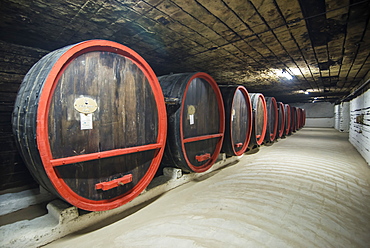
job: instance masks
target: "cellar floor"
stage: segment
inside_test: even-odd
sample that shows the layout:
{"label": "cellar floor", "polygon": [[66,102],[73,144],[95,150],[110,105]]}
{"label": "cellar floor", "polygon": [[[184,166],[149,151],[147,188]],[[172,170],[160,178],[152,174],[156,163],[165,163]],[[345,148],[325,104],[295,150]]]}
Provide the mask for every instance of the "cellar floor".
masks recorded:
{"label": "cellar floor", "polygon": [[144,206],[137,209],[122,219],[113,221],[108,218],[97,226],[93,226],[50,243],[47,247],[195,247],[370,247],[370,169],[364,160],[348,141],[348,134],[339,132],[333,129],[304,128],[291,136],[280,140],[271,146],[263,146],[257,153],[244,155],[238,163],[213,172],[204,177],[190,182],[163,194]]}

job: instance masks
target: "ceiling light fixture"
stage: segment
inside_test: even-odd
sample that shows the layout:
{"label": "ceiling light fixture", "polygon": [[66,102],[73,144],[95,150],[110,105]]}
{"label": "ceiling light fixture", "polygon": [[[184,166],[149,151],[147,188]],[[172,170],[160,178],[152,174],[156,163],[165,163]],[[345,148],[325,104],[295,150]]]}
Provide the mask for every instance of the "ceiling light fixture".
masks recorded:
{"label": "ceiling light fixture", "polygon": [[283,69],[282,72],[282,77],[283,75],[286,79],[290,80],[293,79],[293,78],[286,69]]}

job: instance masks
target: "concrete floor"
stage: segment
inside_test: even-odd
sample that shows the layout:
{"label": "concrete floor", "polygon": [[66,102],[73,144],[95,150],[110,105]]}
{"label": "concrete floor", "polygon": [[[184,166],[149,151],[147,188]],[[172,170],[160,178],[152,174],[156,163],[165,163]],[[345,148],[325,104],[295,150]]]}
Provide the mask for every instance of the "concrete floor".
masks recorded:
{"label": "concrete floor", "polygon": [[348,134],[339,132],[333,129],[305,128],[293,135],[270,146],[261,147],[258,153],[243,156],[239,163],[211,173],[206,178],[188,183],[166,193],[154,200],[138,208],[131,214],[122,219],[109,219],[99,225],[65,237],[50,244],[45,247],[186,247],[347,247],[370,247],[370,169],[364,160],[348,141]]}

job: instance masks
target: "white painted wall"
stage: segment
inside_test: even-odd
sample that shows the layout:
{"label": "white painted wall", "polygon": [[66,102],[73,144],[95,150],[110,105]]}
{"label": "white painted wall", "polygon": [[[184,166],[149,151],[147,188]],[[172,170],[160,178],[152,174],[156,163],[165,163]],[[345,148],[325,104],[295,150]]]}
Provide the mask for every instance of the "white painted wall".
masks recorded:
{"label": "white painted wall", "polygon": [[[350,103],[350,118],[349,139],[350,143],[354,146],[367,162],[370,165],[370,90],[367,90],[366,92],[354,99]],[[360,117],[363,116],[363,118]]]}
{"label": "white painted wall", "polygon": [[334,107],[335,105],[328,102],[319,102],[315,103],[296,103],[288,104],[295,107],[299,107],[306,110],[306,123],[305,127],[334,127]]}

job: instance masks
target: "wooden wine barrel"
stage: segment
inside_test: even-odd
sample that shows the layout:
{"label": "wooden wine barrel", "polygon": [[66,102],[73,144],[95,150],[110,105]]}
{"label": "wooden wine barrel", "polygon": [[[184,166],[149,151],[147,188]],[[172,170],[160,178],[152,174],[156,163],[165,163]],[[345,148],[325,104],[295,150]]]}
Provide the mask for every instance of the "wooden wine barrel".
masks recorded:
{"label": "wooden wine barrel", "polygon": [[48,54],[33,66],[25,77],[18,94],[13,115],[13,130],[22,156],[32,174],[41,185],[76,207],[91,211],[101,211],[115,208],[132,200],[143,191],[155,175],[164,152],[167,130],[166,112],[164,98],[158,81],[151,67],[134,51],[118,43],[102,40],[89,40],[54,51]]}
{"label": "wooden wine barrel", "polygon": [[163,166],[175,166],[189,172],[203,172],[209,169],[215,162],[221,150],[224,137],[225,123],[225,116],[222,96],[218,86],[211,76],[201,71],[196,73],[189,73],[166,75],[158,78],[166,99],[168,122],[168,134],[165,154],[162,163]]}
{"label": "wooden wine barrel", "polygon": [[276,99],[273,97],[265,97],[267,108],[267,126],[266,130],[265,139],[264,137],[265,142],[272,142],[276,139],[278,127],[278,108]]}
{"label": "wooden wine barrel", "polygon": [[297,113],[297,108],[295,107],[291,107],[291,119],[290,134],[291,134],[296,131],[297,123],[297,116],[296,111]]}
{"label": "wooden wine barrel", "polygon": [[305,124],[306,114],[304,109],[300,108],[300,129],[303,128]]}
{"label": "wooden wine barrel", "polygon": [[224,103],[225,111],[225,135],[222,148],[223,152],[230,156],[239,156],[243,154],[246,150],[248,146],[250,140],[252,129],[252,108],[249,95],[247,89],[243,86],[220,86],[221,91]]}
{"label": "wooden wine barrel", "polygon": [[266,132],[267,124],[267,108],[265,99],[262,93],[251,93],[249,94],[251,101],[253,110],[252,131],[250,142],[248,147],[251,149],[252,148],[260,145],[263,143]]}
{"label": "wooden wine barrel", "polygon": [[281,102],[279,102],[277,103],[278,107],[278,132],[277,136],[280,138],[284,136],[285,132],[285,118],[286,120],[285,113],[285,107],[283,103]]}
{"label": "wooden wine barrel", "polygon": [[289,104],[285,104],[284,107],[285,105],[285,135],[289,135],[290,134],[291,120],[291,108]]}
{"label": "wooden wine barrel", "polygon": [[305,109],[302,109],[302,127],[304,127],[306,122],[306,113]]}
{"label": "wooden wine barrel", "polygon": [[298,107],[296,112],[297,118],[297,125],[296,129],[298,130],[302,128],[302,109]]}

